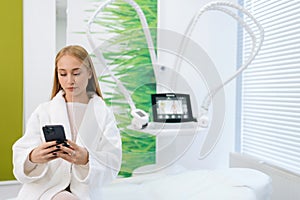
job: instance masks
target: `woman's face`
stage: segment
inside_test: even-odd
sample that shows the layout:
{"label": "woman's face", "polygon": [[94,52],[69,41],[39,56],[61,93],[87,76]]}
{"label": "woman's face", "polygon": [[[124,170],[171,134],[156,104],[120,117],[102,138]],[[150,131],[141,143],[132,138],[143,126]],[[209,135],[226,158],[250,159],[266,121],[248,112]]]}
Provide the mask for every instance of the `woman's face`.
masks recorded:
{"label": "woman's face", "polygon": [[84,66],[82,64],[76,57],[69,55],[64,55],[59,59],[57,63],[57,67],[58,79],[61,86],[65,92],[65,97],[68,103],[69,102],[76,102],[87,103],[88,101],[88,97],[86,92],[87,84],[88,86],[88,81],[91,77],[91,72]]}

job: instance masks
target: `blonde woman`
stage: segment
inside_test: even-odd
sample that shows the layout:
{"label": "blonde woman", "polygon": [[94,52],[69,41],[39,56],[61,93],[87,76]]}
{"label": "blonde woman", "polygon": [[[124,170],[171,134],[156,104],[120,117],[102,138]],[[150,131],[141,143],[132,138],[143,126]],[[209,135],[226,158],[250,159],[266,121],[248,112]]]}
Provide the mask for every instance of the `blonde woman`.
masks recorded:
{"label": "blonde woman", "polygon": [[[14,174],[17,179],[23,184],[17,199],[27,200],[43,199],[47,200],[70,199],[101,199],[101,189],[103,185],[113,180],[117,175],[119,171],[121,163],[121,138],[112,112],[104,103],[93,64],[87,51],[81,46],[73,45],[64,48],[56,55],[54,80],[51,100],[40,105],[37,108],[32,114],[27,124],[25,133],[13,146],[13,156]],[[67,145],[59,144],[55,141],[46,142],[43,134],[42,127],[46,125],[63,125],[67,140]]]}

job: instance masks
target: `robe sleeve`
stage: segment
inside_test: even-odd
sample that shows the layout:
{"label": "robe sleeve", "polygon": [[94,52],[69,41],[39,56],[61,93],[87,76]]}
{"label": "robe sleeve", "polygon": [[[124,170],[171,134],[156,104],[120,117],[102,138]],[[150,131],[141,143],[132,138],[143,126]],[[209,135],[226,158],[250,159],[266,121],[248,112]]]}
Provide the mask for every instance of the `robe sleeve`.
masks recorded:
{"label": "robe sleeve", "polygon": [[33,167],[29,166],[32,169],[28,170],[28,159],[30,152],[37,146],[42,143],[40,124],[39,115],[40,105],[32,114],[28,121],[26,128],[25,134],[13,144],[13,172],[16,179],[22,183],[27,183],[32,182],[41,178],[46,172],[47,168],[47,164],[37,164]]}

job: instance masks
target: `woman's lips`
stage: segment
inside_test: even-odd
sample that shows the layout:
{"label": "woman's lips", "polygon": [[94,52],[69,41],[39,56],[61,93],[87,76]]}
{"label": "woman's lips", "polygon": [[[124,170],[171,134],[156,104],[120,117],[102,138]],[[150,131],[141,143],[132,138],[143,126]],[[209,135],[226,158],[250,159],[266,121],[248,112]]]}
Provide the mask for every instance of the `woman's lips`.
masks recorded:
{"label": "woman's lips", "polygon": [[77,88],[75,87],[68,87],[67,90],[73,91],[73,90]]}

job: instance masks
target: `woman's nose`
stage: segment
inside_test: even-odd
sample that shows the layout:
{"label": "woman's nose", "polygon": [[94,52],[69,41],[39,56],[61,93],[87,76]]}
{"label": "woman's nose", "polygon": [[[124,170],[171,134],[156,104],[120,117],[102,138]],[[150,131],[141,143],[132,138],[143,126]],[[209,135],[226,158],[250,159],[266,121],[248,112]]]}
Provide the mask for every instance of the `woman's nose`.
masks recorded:
{"label": "woman's nose", "polygon": [[69,84],[74,84],[75,82],[75,78],[71,73],[69,76],[68,74],[67,80]]}

